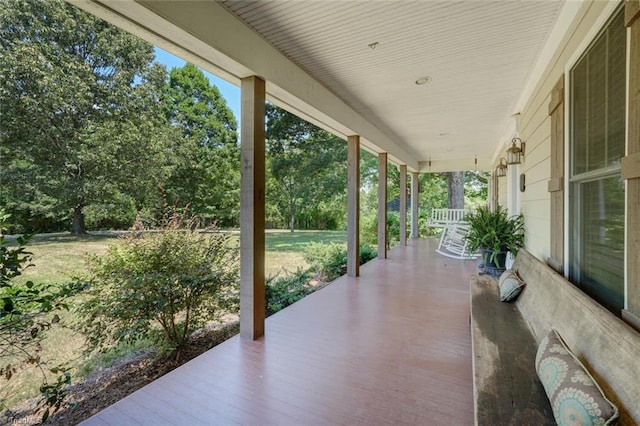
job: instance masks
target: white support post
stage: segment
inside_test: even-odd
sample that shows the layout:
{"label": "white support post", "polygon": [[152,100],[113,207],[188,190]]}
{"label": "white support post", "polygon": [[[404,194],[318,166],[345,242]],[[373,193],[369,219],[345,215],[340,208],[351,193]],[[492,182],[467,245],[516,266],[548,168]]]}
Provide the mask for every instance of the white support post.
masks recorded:
{"label": "white support post", "polygon": [[241,252],[240,261],[241,265],[240,294],[240,336],[250,340],[256,340],[264,335],[265,310],[265,82],[257,76],[251,76],[241,80],[241,189],[240,240]]}
{"label": "white support post", "polygon": [[387,153],[379,153],[378,156],[378,233],[378,259],[387,259],[387,190]]}
{"label": "white support post", "polygon": [[418,219],[419,211],[419,176],[418,172],[412,172],[411,175],[411,232],[410,236],[413,240],[419,237],[419,223]]}
{"label": "white support post", "polygon": [[400,175],[399,180],[400,196],[399,203],[400,201],[399,211],[400,233],[399,237],[401,246],[405,246],[407,243],[407,211],[406,207],[407,201],[407,165],[399,165],[399,173]]}
{"label": "white support post", "polygon": [[348,168],[347,172],[348,178],[347,184],[348,192],[347,236],[347,275],[351,277],[359,277],[359,226],[360,204],[360,138],[358,135],[348,136]]}

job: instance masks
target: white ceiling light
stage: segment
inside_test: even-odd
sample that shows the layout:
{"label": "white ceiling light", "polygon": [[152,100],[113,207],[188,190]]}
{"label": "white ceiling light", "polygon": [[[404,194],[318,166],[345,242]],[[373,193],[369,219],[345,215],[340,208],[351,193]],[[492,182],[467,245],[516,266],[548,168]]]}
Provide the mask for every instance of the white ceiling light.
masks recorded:
{"label": "white ceiling light", "polygon": [[431,81],[431,77],[427,76],[425,76],[417,79],[415,82],[416,85],[423,85],[428,83]]}

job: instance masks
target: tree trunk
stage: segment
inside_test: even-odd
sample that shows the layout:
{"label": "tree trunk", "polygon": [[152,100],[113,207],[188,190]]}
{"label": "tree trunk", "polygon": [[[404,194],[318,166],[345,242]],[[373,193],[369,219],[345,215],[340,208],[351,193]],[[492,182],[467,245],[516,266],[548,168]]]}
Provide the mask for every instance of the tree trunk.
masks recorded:
{"label": "tree trunk", "polygon": [[82,205],[76,205],[74,209],[72,227],[71,233],[77,235],[81,235],[86,234],[83,207]]}
{"label": "tree trunk", "polygon": [[295,207],[293,202],[292,201],[289,205],[289,215],[290,217],[289,222],[290,232],[292,232],[293,234],[295,227]]}
{"label": "tree trunk", "polygon": [[464,176],[465,172],[449,172],[445,175],[447,176],[448,196],[448,209],[464,209]]}

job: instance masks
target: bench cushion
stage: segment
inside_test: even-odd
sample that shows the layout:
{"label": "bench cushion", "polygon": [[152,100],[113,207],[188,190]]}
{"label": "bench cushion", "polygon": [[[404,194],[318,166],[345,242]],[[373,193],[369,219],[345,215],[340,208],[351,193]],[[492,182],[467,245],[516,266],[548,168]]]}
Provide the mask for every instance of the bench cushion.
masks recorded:
{"label": "bench cushion", "polygon": [[606,398],[596,382],[579,360],[578,361],[554,329],[540,343],[536,359],[536,369],[550,401],[558,425],[609,425],[614,424],[618,418],[618,409]]}
{"label": "bench cushion", "polygon": [[512,269],[508,269],[500,276],[499,283],[500,301],[505,302],[510,302],[516,299],[520,293],[525,284],[519,277],[516,272]]}
{"label": "bench cushion", "polygon": [[514,304],[500,303],[498,295],[498,285],[495,279],[484,276],[474,276],[471,280],[471,323],[474,381],[474,393],[476,425],[501,425],[522,424],[551,425],[555,424],[553,413],[535,369],[535,359],[538,346],[527,324]]}

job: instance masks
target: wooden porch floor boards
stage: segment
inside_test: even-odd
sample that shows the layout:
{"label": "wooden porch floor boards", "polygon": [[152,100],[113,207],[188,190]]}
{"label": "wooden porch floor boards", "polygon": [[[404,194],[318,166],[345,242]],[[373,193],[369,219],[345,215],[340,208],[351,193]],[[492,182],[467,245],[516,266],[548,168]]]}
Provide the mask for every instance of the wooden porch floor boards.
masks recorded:
{"label": "wooden porch floor boards", "polygon": [[332,284],[267,319],[265,339],[253,342],[234,337],[109,407],[83,423],[87,425],[196,425],[200,424],[243,425],[467,425],[473,423],[473,401],[469,320],[469,275],[475,271],[475,263],[446,258],[435,253],[436,240],[411,240],[409,246],[393,249],[386,260],[375,260],[361,267],[361,278],[342,277]]}

